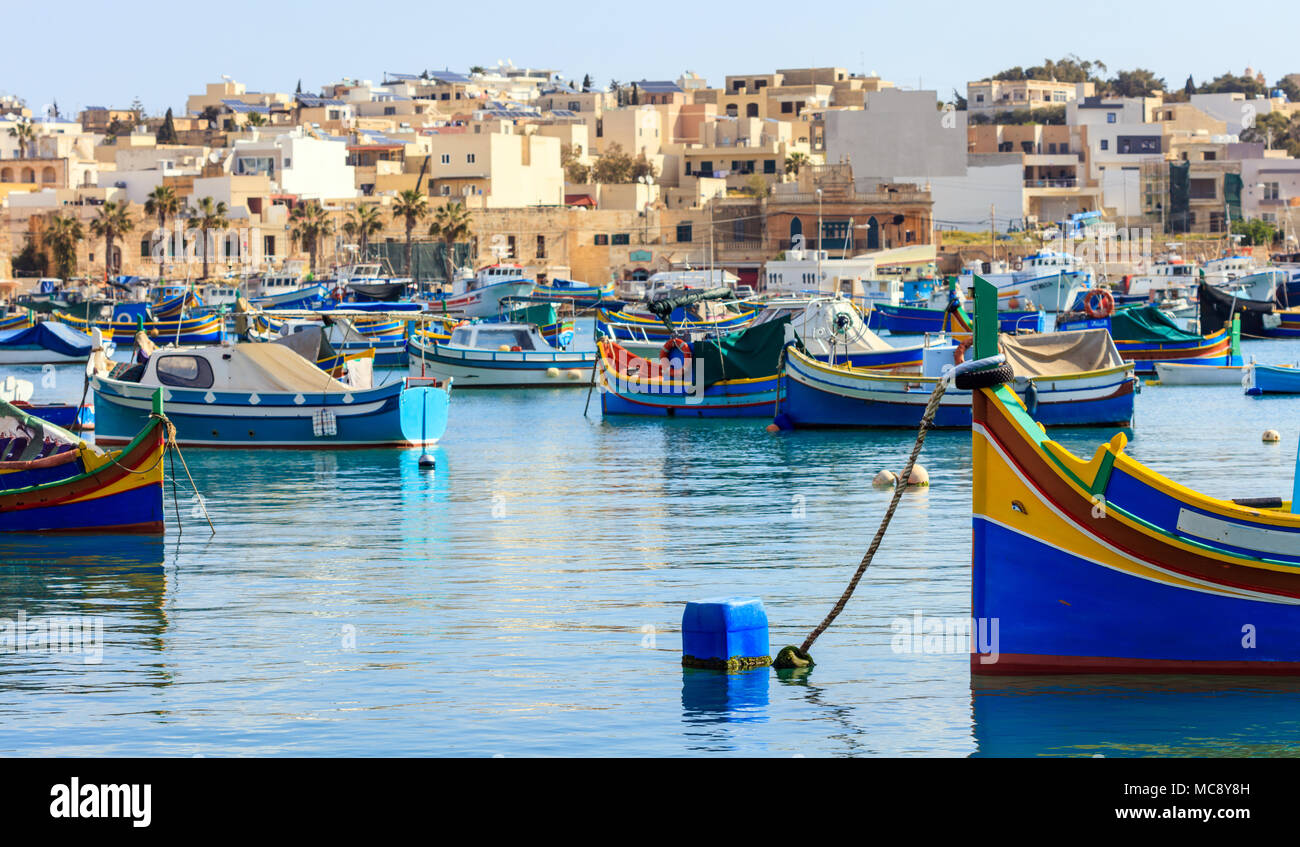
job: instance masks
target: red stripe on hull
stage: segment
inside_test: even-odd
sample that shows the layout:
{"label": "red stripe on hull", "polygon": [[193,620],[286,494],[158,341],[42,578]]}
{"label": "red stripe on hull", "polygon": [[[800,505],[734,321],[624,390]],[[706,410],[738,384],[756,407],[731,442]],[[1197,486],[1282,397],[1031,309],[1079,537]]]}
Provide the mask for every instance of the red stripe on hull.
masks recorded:
{"label": "red stripe on hull", "polygon": [[1212,674],[1235,675],[1300,675],[1300,662],[1171,660],[1078,656],[1055,656],[1024,654],[999,654],[996,661],[988,664],[982,663],[978,654],[972,654],[970,668],[973,675],[1116,674]]}

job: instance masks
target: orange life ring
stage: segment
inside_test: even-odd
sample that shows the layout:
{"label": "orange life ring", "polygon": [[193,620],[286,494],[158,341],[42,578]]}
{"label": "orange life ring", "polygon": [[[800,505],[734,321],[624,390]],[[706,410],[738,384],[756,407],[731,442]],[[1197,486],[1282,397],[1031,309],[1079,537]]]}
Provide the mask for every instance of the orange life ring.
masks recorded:
{"label": "orange life ring", "polygon": [[684,340],[679,337],[672,337],[662,346],[659,358],[666,361],[670,360],[672,350],[676,349],[680,351],[685,359],[691,357],[691,351],[689,346]]}
{"label": "orange life ring", "polygon": [[1108,289],[1098,288],[1092,290],[1087,296],[1084,303],[1086,313],[1092,319],[1111,317],[1114,311],[1114,299]]}
{"label": "orange life ring", "polygon": [[953,354],[954,365],[959,365],[964,362],[965,352],[971,347],[973,342],[970,338],[959,342]]}
{"label": "orange life ring", "polygon": [[333,299],[338,302],[343,302],[346,293],[343,287],[339,286],[334,288],[332,295]]}

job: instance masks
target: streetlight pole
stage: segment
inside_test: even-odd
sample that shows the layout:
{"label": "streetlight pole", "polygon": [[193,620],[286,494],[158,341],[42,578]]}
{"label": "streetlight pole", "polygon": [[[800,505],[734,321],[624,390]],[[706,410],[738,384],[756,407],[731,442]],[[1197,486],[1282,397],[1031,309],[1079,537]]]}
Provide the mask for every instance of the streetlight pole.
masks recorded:
{"label": "streetlight pole", "polygon": [[823,224],[822,220],[823,214],[823,193],[821,187],[815,190],[818,203],[818,223],[817,256],[817,290],[819,294],[822,289],[822,250]]}

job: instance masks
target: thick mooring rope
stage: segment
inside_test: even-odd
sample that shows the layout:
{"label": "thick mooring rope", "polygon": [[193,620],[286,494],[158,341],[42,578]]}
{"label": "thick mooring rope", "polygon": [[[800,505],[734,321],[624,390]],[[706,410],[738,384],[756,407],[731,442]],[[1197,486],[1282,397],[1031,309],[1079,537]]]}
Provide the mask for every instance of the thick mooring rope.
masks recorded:
{"label": "thick mooring rope", "polygon": [[936,384],[925,409],[914,445],[902,473],[896,479],[892,499],[871,543],[846,589],[824,620],[811,632],[799,647],[787,646],[779,652],[774,663],[777,668],[803,667],[813,664],[808,652],[812,645],[844,609],[879,548],[909,480],[949,381],[942,377]]}

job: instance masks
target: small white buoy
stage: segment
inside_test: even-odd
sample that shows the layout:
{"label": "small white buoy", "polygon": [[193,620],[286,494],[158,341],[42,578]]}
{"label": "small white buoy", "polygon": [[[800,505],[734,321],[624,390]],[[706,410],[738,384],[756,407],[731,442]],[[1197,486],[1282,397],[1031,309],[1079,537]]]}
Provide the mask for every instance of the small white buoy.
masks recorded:
{"label": "small white buoy", "polygon": [[1281,438],[1280,434],[1277,430],[1269,429],[1264,432],[1262,438],[1263,442],[1268,443],[1275,443],[1280,442]]}
{"label": "small white buoy", "polygon": [[546,369],[546,374],[548,378],[558,378],[560,375],[560,370],[556,367],[550,367]]}
{"label": "small white buoy", "polygon": [[583,372],[579,369],[571,369],[568,373],[568,378],[571,380],[581,380],[583,377]]}
{"label": "small white buoy", "polygon": [[893,487],[896,483],[897,477],[895,473],[889,470],[881,470],[874,478],[872,484],[875,487]]}
{"label": "small white buoy", "polygon": [[432,469],[436,468],[436,462],[435,457],[431,454],[425,453],[420,455],[418,462],[418,466],[423,469]]}
{"label": "small white buoy", "polygon": [[918,464],[913,466],[913,470],[908,480],[908,486],[928,486],[930,483],[928,472],[922,465]]}

